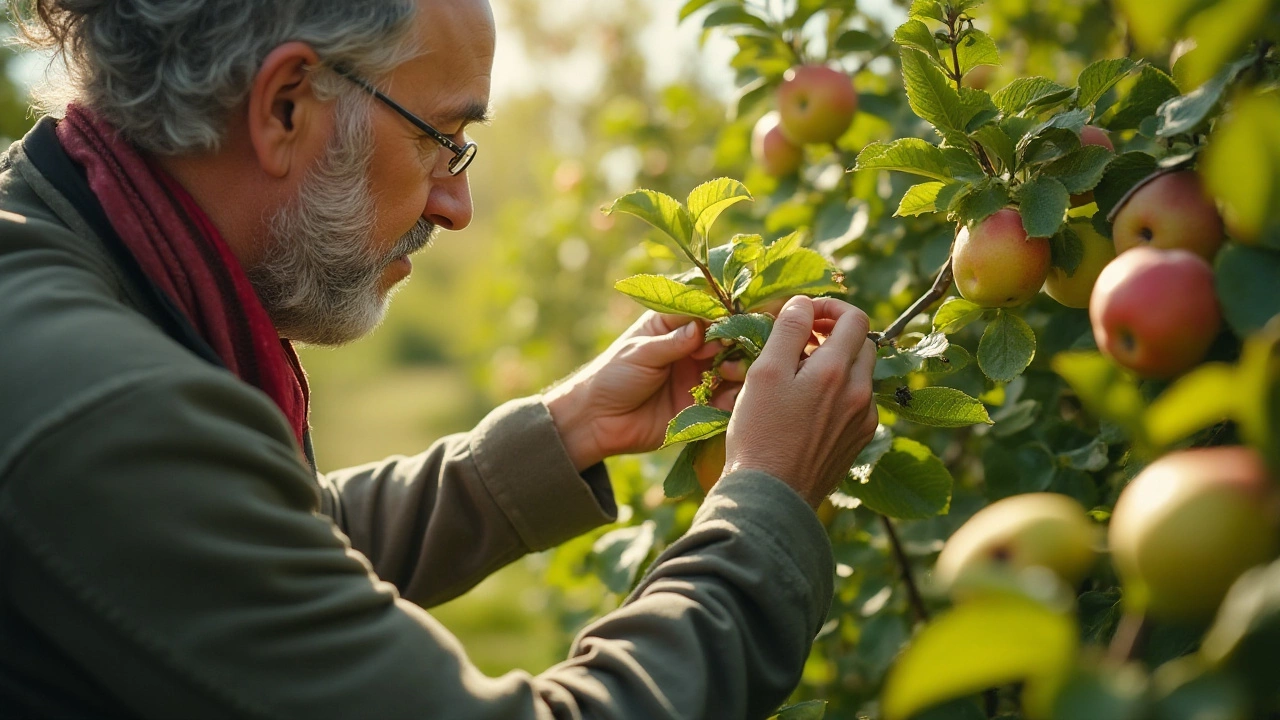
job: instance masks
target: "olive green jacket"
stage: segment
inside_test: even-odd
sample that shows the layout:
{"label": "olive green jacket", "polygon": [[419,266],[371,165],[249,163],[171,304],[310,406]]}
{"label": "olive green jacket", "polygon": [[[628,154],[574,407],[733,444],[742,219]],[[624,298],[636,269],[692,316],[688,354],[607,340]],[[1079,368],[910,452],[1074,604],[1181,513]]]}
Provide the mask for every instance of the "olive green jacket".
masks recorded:
{"label": "olive green jacket", "polygon": [[321,476],[302,462],[286,420],[268,398],[175,339],[163,307],[113,254],[91,200],[36,162],[32,136],[53,137],[48,120],[0,161],[0,715],[26,717],[266,718],[762,718],[793,689],[813,637],[825,619],[832,590],[831,548],[810,507],[778,480],[753,472],[731,475],[706,499],[690,531],[660,557],[622,608],[584,628],[566,661],[538,675],[516,672],[490,679],[474,669],[456,639],[422,608],[462,593],[500,566],[614,519],[613,496],[602,466],[577,475],[539,398],[504,404],[468,433],[445,438],[422,453]]}

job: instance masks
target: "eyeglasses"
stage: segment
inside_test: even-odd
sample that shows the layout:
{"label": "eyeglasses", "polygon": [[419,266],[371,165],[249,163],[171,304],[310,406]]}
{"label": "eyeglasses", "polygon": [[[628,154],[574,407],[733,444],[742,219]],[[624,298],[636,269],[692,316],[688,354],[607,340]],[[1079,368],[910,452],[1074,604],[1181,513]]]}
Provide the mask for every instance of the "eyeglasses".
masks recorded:
{"label": "eyeglasses", "polygon": [[343,77],[351,81],[391,108],[432,139],[454,154],[448,165],[449,174],[455,176],[466,170],[474,159],[477,151],[476,143],[468,142],[461,146],[384,94],[367,81],[355,75],[343,66],[336,66],[332,69]]}

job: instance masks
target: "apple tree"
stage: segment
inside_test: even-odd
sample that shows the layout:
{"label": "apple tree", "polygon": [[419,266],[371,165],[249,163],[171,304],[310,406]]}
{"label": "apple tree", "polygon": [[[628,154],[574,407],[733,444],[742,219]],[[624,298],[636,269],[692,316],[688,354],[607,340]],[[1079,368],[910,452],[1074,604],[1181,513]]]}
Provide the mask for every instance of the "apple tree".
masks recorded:
{"label": "apple tree", "polygon": [[[740,89],[719,142],[743,155],[739,175],[690,184],[685,197],[648,188],[624,194],[606,211],[640,218],[667,249],[615,288],[646,307],[701,319],[725,348],[716,361],[753,360],[766,343],[780,302],[796,294],[841,296],[865,309],[878,326],[875,383],[882,426],[822,510],[838,560],[835,601],[785,718],[1118,718],[1263,717],[1280,709],[1280,284],[1280,3],[1264,0],[1027,4],[1000,0],[915,0],[895,14],[847,0],[688,0],[680,19],[732,37]],[[620,593],[635,581],[646,560],[677,536],[720,468],[729,415],[707,404],[720,380],[713,369],[669,428],[666,445],[681,448],[661,483],[666,501],[644,503],[623,525],[595,539],[593,569]]]}

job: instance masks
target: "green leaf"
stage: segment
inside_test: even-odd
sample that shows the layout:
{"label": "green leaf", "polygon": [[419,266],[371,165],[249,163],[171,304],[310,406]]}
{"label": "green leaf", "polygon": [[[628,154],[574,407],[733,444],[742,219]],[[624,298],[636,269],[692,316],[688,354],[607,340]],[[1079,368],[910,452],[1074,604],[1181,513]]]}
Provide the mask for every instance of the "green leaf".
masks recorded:
{"label": "green leaf", "polygon": [[617,290],[634,299],[646,307],[660,312],[677,314],[712,320],[729,315],[728,310],[715,298],[700,288],[687,286],[665,277],[654,275],[639,275],[619,281],[615,286]]}
{"label": "green leaf", "polygon": [[896,377],[900,377],[921,370],[928,359],[943,356],[950,345],[944,334],[935,333],[920,340],[916,345],[908,347],[890,346],[879,348],[877,352],[877,362],[872,376],[876,381]]}
{"label": "green leaf", "polygon": [[1200,0],[1163,0],[1159,3],[1153,3],[1148,0],[1119,0],[1118,4],[1128,21],[1129,29],[1138,45],[1144,49],[1153,51],[1162,47],[1172,38],[1178,36],[1183,22],[1198,7],[1203,4]]}
{"label": "green leaf", "polygon": [[1083,242],[1077,233],[1068,225],[1064,225],[1059,232],[1050,238],[1050,243],[1052,255],[1052,266],[1062,269],[1068,277],[1073,277],[1083,260],[1084,252]]}
{"label": "green leaf", "polygon": [[1018,78],[996,93],[993,98],[995,104],[1005,116],[1017,115],[1029,109],[1050,104],[1066,98],[1072,93],[1072,89],[1061,85],[1047,78],[1036,76],[1031,77]]}
{"label": "green leaf", "polygon": [[1108,129],[1114,131],[1136,129],[1143,120],[1153,115],[1164,102],[1179,95],[1179,90],[1173,79],[1167,73],[1147,64],[1142,69],[1134,85],[1122,101],[1109,113],[1110,117],[1105,124]]}
{"label": "green leaf", "polygon": [[1022,318],[1002,310],[993,322],[988,325],[981,339],[977,356],[979,365],[984,374],[991,379],[1000,382],[1010,382],[1023,373],[1033,360],[1036,352],[1036,339],[1033,331]]}
{"label": "green leaf", "polygon": [[1050,163],[1078,150],[1081,146],[1079,132],[1068,129],[1051,127],[1035,130],[1025,136],[1019,145],[1019,153],[1021,160],[1021,166],[1030,166]]}
{"label": "green leaf", "polygon": [[851,469],[850,474],[852,481],[859,484],[868,482],[872,472],[878,463],[893,447],[894,436],[891,430],[881,423],[877,428],[872,440],[860,453]]}
{"label": "green leaf", "polygon": [[937,41],[932,32],[925,23],[917,19],[910,19],[896,29],[893,39],[895,43],[922,51],[929,55],[936,62],[941,63]]}
{"label": "green leaf", "polygon": [[821,700],[813,700],[786,707],[779,710],[778,714],[773,716],[768,720],[823,720],[828,702]]}
{"label": "green leaf", "polygon": [[958,148],[950,147],[940,149],[946,163],[949,174],[956,179],[971,182],[983,181],[987,178],[974,152],[966,146],[965,148]]}
{"label": "green leaf", "polygon": [[687,0],[679,12],[678,20],[682,22],[697,11],[707,6],[720,1],[721,0]]}
{"label": "green leaf", "polygon": [[1052,177],[1062,183],[1071,194],[1080,194],[1093,189],[1101,180],[1109,164],[1116,155],[1105,147],[1094,145],[1085,145],[1061,158],[1046,165],[1040,171],[1042,176]]}
{"label": "green leaf", "polygon": [[634,584],[639,571],[651,553],[656,543],[656,522],[649,520],[640,525],[620,528],[612,531],[597,539],[592,548],[597,570],[596,574],[611,592],[621,594],[627,592]]}
{"label": "green leaf", "polygon": [[700,185],[691,192],[688,198],[688,211],[694,222],[694,230],[700,237],[707,237],[713,224],[726,209],[739,202],[754,200],[742,182],[728,178],[721,178]]}
{"label": "green leaf", "polygon": [[1094,197],[1099,209],[1097,214],[1105,217],[1109,215],[1122,198],[1137,184],[1156,171],[1159,162],[1152,156],[1142,152],[1126,152],[1115,157],[1108,166],[1102,178],[1094,189]]}
{"label": "green leaf", "polygon": [[[1055,701],[1053,716],[1054,720],[1142,720],[1147,717],[1147,705],[1148,679],[1145,672],[1133,664],[1122,666],[1109,666],[1080,668]],[[1161,720],[1173,720],[1164,716],[1160,716]]]}
{"label": "green leaf", "polygon": [[766,20],[750,12],[746,8],[741,6],[730,5],[717,8],[707,15],[703,23],[703,29],[739,25],[766,32],[773,31]]}
{"label": "green leaf", "polygon": [[694,462],[700,449],[700,443],[689,443],[682,450],[665,479],[663,486],[664,497],[675,499],[683,498],[700,490],[700,485],[697,478]]}
{"label": "green leaf", "polygon": [[1213,624],[1204,638],[1201,650],[1202,657],[1214,667],[1233,669],[1249,678],[1255,687],[1271,697],[1280,681],[1280,653],[1276,652],[1280,645],[1280,561],[1248,571],[1237,580],[1226,595]]}
{"label": "green leaf", "polygon": [[866,32],[859,30],[847,30],[838,37],[835,43],[835,50],[839,53],[865,52],[879,49],[884,43],[884,41]]}
{"label": "green leaf", "polygon": [[1059,454],[1059,458],[1063,466],[1086,472],[1099,472],[1109,464],[1109,449],[1107,443],[1100,438],[1095,438],[1092,442],[1074,450]]}
{"label": "green leaf", "polygon": [[1028,716],[1044,715],[1074,667],[1079,640],[1074,619],[1017,595],[992,595],[970,600],[934,620],[914,637],[891,671],[884,686],[881,705],[885,720],[904,720],[931,706],[1005,685],[1023,683],[1023,706]]}
{"label": "green leaf", "polygon": [[676,444],[708,439],[726,431],[730,417],[729,412],[705,405],[692,405],[682,411],[669,422],[663,447],[668,447]]}
{"label": "green leaf", "polygon": [[752,273],[742,271],[754,267],[755,263],[766,254],[763,237],[759,235],[737,235],[733,239],[721,273],[721,283],[733,293],[736,289],[739,283],[749,284]]}
{"label": "green leaf", "polygon": [[950,428],[965,427],[978,424],[992,424],[985,406],[978,400],[957,389],[942,387],[929,387],[898,395],[887,393],[876,394],[877,402],[901,417],[916,424],[933,427]]}
{"label": "green leaf", "polygon": [[972,356],[964,347],[957,345],[950,345],[943,355],[926,359],[921,371],[926,374],[934,376],[947,375],[964,369],[972,363]]}
{"label": "green leaf", "polygon": [[1057,355],[1052,361],[1052,367],[1072,388],[1087,411],[1096,418],[1116,423],[1130,431],[1131,435],[1140,436],[1145,405],[1141,391],[1136,381],[1108,359],[1096,352],[1070,352]]}
{"label": "green leaf", "polygon": [[947,300],[936,312],[933,321],[933,331],[948,334],[954,334],[975,321],[980,319],[985,309],[975,303],[959,297],[954,297]]}
{"label": "green leaf", "polygon": [[768,339],[774,324],[774,318],[769,314],[737,314],[715,321],[707,330],[705,338],[708,342],[716,340],[728,340],[737,344],[753,359],[757,358]]}
{"label": "green leaf", "polygon": [[1070,194],[1062,183],[1053,178],[1040,176],[1022,185],[1019,189],[1017,198],[1022,216],[1023,224],[1029,238],[1049,238],[1056,234],[1065,222],[1067,210],[1070,206]]}
{"label": "green leaf", "polygon": [[904,196],[894,216],[915,216],[926,213],[935,212],[946,208],[937,208],[936,203],[939,192],[947,185],[942,182],[931,182],[916,185],[908,189]]}
{"label": "green leaf", "polygon": [[900,519],[923,519],[946,513],[950,505],[953,480],[945,466],[927,446],[908,438],[894,438],[891,450],[878,460],[868,482],[849,485],[853,495],[861,500],[866,507],[888,517]]}
{"label": "green leaf", "polygon": [[945,16],[941,4],[936,0],[913,0],[909,10],[909,17],[919,19],[930,19],[940,21],[945,21]]}
{"label": "green leaf", "polygon": [[909,48],[903,48],[901,55],[901,64],[909,105],[916,114],[930,123],[945,137],[965,134],[965,127],[971,116],[962,106],[959,95],[943,73],[923,52]]}
{"label": "green leaf", "polygon": [[1230,244],[1221,250],[1216,259],[1216,285],[1224,316],[1230,326],[1241,336],[1248,336],[1261,329],[1280,312],[1280,292],[1277,288],[1280,277],[1280,252],[1234,244]]}
{"label": "green leaf", "polygon": [[1232,418],[1238,406],[1237,395],[1243,391],[1238,373],[1232,366],[1221,363],[1205,363],[1181,378],[1152,403],[1145,416],[1148,439],[1158,447],[1167,447],[1199,431]]}
{"label": "green leaf", "polygon": [[999,66],[1000,62],[998,49],[993,39],[984,32],[972,28],[962,33],[957,47],[957,54],[960,64],[960,71],[962,75],[966,74],[976,67],[983,65]]}
{"label": "green leaf", "polygon": [[[990,94],[984,90],[962,87],[959,91],[958,95],[965,120],[964,133],[972,133],[999,117],[999,110],[995,105]],[[956,136],[950,140],[957,147],[968,148],[964,138]]]}
{"label": "green leaf", "polygon": [[1079,91],[1077,97],[1077,103],[1081,108],[1095,105],[1101,97],[1125,76],[1139,65],[1129,58],[1102,59],[1091,64],[1081,72],[1078,81]]}
{"label": "green leaf", "polygon": [[[982,453],[985,483],[988,497],[994,500],[1020,494],[1046,491],[1050,487],[1057,469],[1054,455],[1041,443],[1028,443],[1012,450],[998,443],[991,443]],[[1007,420],[998,420],[994,430],[1002,427]],[[1006,436],[1015,433],[1001,433]],[[1027,407],[1039,407],[1035,404]]]}
{"label": "green leaf", "polygon": [[969,226],[975,225],[1008,205],[1010,200],[1008,191],[1004,184],[994,180],[989,180],[970,187],[970,191],[957,197],[953,204],[953,208],[958,221]]}
{"label": "green leaf", "polygon": [[1205,123],[1210,114],[1222,100],[1228,84],[1239,71],[1241,66],[1237,63],[1223,69],[1210,80],[1195,90],[1183,96],[1172,98],[1161,105],[1157,111],[1159,122],[1155,136],[1163,138],[1194,131]]}
{"label": "green leaf", "polygon": [[854,170],[893,170],[911,173],[950,183],[952,176],[946,158],[938,147],[924,140],[916,138],[904,138],[888,143],[870,143],[859,153]]}
{"label": "green leaf", "polygon": [[981,144],[989,153],[999,159],[1005,169],[1011,170],[1015,168],[1017,163],[1016,154],[1016,142],[998,125],[987,125],[972,134],[972,138]]}
{"label": "green leaf", "polygon": [[[1246,43],[1258,37],[1259,27],[1275,27],[1276,15],[1268,19],[1267,12],[1273,12],[1274,4],[1268,0],[1222,0],[1207,7],[1193,18],[1188,27],[1196,47],[1178,62],[1179,81],[1186,87],[1197,87],[1217,73],[1222,65],[1240,53]],[[1257,54],[1252,52],[1245,62],[1253,62]]]}
{"label": "green leaf", "polygon": [[638,190],[618,199],[605,213],[609,214],[619,212],[637,217],[668,235],[684,253],[692,259],[692,241],[694,229],[693,221],[689,213],[678,201],[665,194],[649,190]]}
{"label": "green leaf", "polygon": [[1274,129],[1280,126],[1280,95],[1270,93],[1258,95],[1247,95],[1234,101],[1227,115],[1216,124],[1199,166],[1207,191],[1223,203],[1225,211],[1232,219],[1233,231],[1247,238],[1263,235],[1269,224],[1280,222],[1280,138],[1275,137]]}
{"label": "green leaf", "polygon": [[802,248],[795,250],[778,260],[770,263],[768,254],[751,282],[737,298],[745,309],[754,309],[773,299],[797,294],[810,295],[843,292],[844,288],[836,279],[836,270],[825,257],[813,250]]}

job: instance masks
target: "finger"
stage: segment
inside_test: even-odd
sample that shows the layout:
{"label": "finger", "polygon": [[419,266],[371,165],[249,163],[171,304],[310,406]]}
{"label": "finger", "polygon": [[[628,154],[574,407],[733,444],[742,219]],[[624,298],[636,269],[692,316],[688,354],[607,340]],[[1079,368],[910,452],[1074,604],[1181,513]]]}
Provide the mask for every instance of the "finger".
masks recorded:
{"label": "finger", "polygon": [[716,342],[705,343],[691,353],[690,357],[696,360],[703,360],[713,358],[725,349],[717,340]]}
{"label": "finger", "polygon": [[769,339],[755,364],[775,365],[793,370],[797,367],[803,352],[812,332],[814,317],[814,302],[805,296],[796,296],[789,300],[779,312]]}
{"label": "finger", "polygon": [[719,372],[722,379],[727,382],[732,382],[739,383],[744,381],[746,376],[747,367],[745,362],[740,360],[722,363],[719,368]]}
{"label": "finger", "polygon": [[874,370],[878,357],[878,347],[871,339],[864,339],[863,343],[859,350],[851,371],[854,383],[858,385],[871,385],[873,381]]}
{"label": "finger", "polygon": [[828,319],[832,321],[837,321],[844,315],[851,311],[859,310],[855,306],[843,300],[837,298],[827,297],[813,298],[815,320],[819,320]]}
{"label": "finger", "polygon": [[814,359],[829,356],[838,360],[846,367],[852,364],[859,350],[867,339],[869,328],[869,319],[861,310],[845,303],[847,307],[838,310],[839,316],[834,327],[824,343],[813,355]]}
{"label": "finger", "polygon": [[741,390],[741,386],[736,384],[728,387],[722,386],[713,397],[710,403],[713,407],[723,410],[731,412],[735,405]]}
{"label": "finger", "polygon": [[636,341],[638,350],[636,360],[643,365],[656,368],[664,367],[674,362],[688,357],[703,344],[701,327],[695,322],[689,322],[686,317],[685,324],[665,334]]}
{"label": "finger", "polygon": [[683,327],[691,321],[697,322],[690,317],[676,314],[660,313],[650,310],[644,313],[628,331],[630,335],[645,336],[658,336],[666,334]]}

